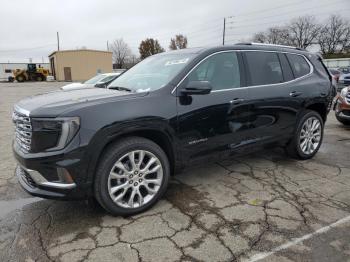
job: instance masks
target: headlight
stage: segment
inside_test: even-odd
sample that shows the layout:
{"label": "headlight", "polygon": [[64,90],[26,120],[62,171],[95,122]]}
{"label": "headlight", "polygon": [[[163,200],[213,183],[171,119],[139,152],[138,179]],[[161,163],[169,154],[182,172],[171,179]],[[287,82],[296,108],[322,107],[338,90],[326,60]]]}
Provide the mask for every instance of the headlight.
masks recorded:
{"label": "headlight", "polygon": [[56,118],[52,119],[44,118],[32,118],[32,152],[38,152],[60,150],[62,149],[71,141],[78,131],[80,126],[80,119],[77,117],[66,117],[62,118]]}
{"label": "headlight", "polygon": [[348,87],[346,87],[342,89],[340,93],[340,96],[344,98],[345,98],[346,95],[348,91]]}

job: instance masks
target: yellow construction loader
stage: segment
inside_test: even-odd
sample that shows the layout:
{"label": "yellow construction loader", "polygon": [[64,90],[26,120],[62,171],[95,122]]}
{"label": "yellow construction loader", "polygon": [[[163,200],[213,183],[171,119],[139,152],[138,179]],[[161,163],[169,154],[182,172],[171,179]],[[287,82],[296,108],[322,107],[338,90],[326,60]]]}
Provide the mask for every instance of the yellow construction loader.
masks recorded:
{"label": "yellow construction loader", "polygon": [[49,74],[49,70],[43,68],[39,65],[38,69],[36,65],[37,64],[28,64],[27,69],[17,69],[13,70],[13,78],[11,78],[12,81],[17,80],[18,82],[31,81],[45,81],[47,77]]}

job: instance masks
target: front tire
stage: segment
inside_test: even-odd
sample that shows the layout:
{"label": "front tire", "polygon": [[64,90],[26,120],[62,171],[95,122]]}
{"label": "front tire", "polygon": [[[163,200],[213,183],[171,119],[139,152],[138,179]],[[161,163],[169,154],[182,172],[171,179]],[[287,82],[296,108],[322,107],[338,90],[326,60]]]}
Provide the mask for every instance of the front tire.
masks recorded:
{"label": "front tire", "polygon": [[17,83],[18,82],[24,82],[25,78],[23,75],[20,75],[16,76]]}
{"label": "front tire", "polygon": [[130,216],[145,211],[156,203],[162,196],[167,188],[170,175],[170,170],[168,158],[162,149],[154,142],[144,138],[136,137],[130,137],[112,144],[103,154],[102,159],[99,164],[95,176],[94,189],[94,193],[97,200],[107,211],[113,215]]}
{"label": "front tire", "polygon": [[287,146],[286,150],[289,155],[294,158],[304,160],[312,158],[318,151],[322,143],[323,137],[323,133],[324,125],[323,120],[320,115],[316,112],[311,110],[306,110],[299,118],[299,120],[297,124],[296,131],[292,139]]}
{"label": "front tire", "polygon": [[337,113],[335,115],[337,120],[344,125],[348,125],[346,126],[350,125],[350,121],[345,119],[340,118]]}

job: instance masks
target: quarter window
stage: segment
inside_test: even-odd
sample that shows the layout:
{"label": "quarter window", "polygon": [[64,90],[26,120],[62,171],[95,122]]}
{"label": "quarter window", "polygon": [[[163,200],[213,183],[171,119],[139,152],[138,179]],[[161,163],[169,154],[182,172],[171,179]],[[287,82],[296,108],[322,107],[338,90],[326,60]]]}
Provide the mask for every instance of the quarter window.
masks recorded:
{"label": "quarter window", "polygon": [[245,52],[246,62],[247,60],[247,65],[250,77],[250,85],[261,85],[274,84],[283,82],[283,78],[281,66],[279,60],[277,53],[273,52],[268,52],[251,51]]}
{"label": "quarter window", "polygon": [[295,78],[297,78],[301,77],[310,73],[310,67],[309,65],[303,56],[294,54],[287,54],[288,59],[292,68],[294,75]]}
{"label": "quarter window", "polygon": [[216,54],[207,59],[199,65],[196,69],[192,71],[188,77],[187,81],[208,81],[211,83],[213,90],[220,90],[240,87],[240,75],[238,58],[236,52],[226,52],[222,53]]}

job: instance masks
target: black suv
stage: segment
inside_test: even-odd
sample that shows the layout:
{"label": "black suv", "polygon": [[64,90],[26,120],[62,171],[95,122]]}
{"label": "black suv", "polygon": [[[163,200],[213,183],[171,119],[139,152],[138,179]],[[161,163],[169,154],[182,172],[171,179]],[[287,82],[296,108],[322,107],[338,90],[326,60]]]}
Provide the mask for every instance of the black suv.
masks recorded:
{"label": "black suv", "polygon": [[323,129],[332,101],[331,77],[318,55],[300,49],[282,46],[244,43],[231,46],[189,49],[158,54],[144,60],[113,81],[107,89],[91,89],[53,92],[23,99],[14,106],[13,120],[17,129],[13,146],[15,156],[19,163],[16,173],[23,188],[34,196],[58,199],[81,199],[93,197],[111,214],[130,215],[143,211],[153,205],[160,198],[167,188],[169,177],[185,166],[253,150],[269,145],[284,145],[291,156],[301,159],[313,158],[320,146],[323,136]]}

